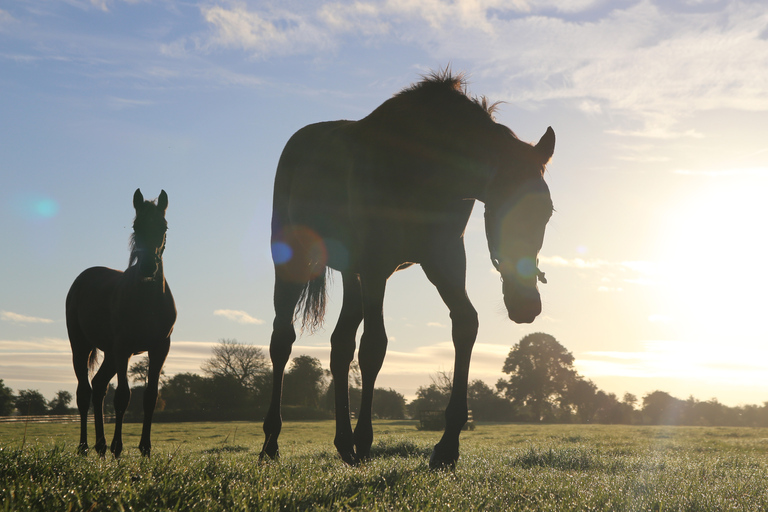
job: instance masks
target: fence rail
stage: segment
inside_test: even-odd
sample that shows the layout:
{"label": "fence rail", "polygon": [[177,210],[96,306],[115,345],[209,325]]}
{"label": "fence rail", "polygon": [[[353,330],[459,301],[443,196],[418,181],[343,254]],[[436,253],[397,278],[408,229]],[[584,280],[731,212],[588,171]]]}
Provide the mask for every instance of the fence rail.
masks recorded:
{"label": "fence rail", "polygon": [[[79,415],[75,414],[71,415],[42,415],[20,416],[0,416],[0,423],[76,423],[80,421]],[[114,416],[108,415],[104,415],[104,423],[114,423]],[[89,423],[93,423],[93,416],[89,414],[88,421]]]}

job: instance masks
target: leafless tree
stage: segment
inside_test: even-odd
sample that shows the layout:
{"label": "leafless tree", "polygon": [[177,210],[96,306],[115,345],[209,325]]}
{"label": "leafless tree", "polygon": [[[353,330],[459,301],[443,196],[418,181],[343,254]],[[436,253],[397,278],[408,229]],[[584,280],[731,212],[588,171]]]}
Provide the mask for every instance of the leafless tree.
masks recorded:
{"label": "leafless tree", "polygon": [[202,370],[208,377],[234,377],[239,383],[248,388],[255,389],[259,384],[259,378],[269,371],[269,363],[262,349],[258,347],[241,343],[234,339],[222,339],[212,348],[213,356],[201,365]]}

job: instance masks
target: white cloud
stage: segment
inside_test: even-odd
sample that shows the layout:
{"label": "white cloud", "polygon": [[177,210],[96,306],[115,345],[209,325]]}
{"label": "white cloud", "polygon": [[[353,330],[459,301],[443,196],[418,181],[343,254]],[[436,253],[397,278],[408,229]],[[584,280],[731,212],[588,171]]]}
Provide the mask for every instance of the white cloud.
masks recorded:
{"label": "white cloud", "polygon": [[220,316],[232,321],[243,324],[263,324],[264,320],[259,319],[252,316],[244,311],[236,310],[222,309],[218,309],[220,310],[215,310],[213,314],[217,316]]}
{"label": "white cloud", "polygon": [[4,321],[16,323],[39,323],[48,324],[53,323],[53,320],[45,318],[35,317],[25,315],[12,312],[4,311],[0,311],[0,318]]}
{"label": "white cloud", "polygon": [[447,327],[443,324],[438,322],[427,322],[426,326],[430,327],[443,328]]}

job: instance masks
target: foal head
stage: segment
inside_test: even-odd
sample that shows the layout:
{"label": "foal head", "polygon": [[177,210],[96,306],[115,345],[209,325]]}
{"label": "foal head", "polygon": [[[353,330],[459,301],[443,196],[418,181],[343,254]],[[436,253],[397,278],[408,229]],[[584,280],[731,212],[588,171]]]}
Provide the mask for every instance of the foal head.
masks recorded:
{"label": "foal head", "polygon": [[167,225],[165,214],[168,204],[168,198],[166,193],[163,189],[156,201],[145,200],[139,189],[136,189],[133,199],[133,203],[136,213],[133,225],[134,232],[131,238],[131,252],[129,266],[137,264],[141,278],[150,281],[156,278],[162,262],[162,255],[165,248]]}
{"label": "foal head", "polygon": [[554,133],[550,127],[537,145],[526,147],[522,155],[516,151],[516,155],[506,155],[505,162],[497,171],[488,188],[485,213],[486,232],[492,261],[502,278],[504,302],[510,319],[517,323],[530,323],[540,314],[542,307],[537,281],[545,283],[544,274],[538,268],[538,254],[543,244],[545,227],[553,212],[553,207],[548,187],[543,178],[543,170],[553,153],[555,140]]}

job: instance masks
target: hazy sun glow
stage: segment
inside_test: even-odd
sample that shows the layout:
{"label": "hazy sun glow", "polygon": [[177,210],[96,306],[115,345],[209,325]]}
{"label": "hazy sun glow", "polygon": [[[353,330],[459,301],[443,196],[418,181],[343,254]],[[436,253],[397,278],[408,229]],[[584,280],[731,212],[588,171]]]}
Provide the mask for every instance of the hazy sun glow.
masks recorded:
{"label": "hazy sun glow", "polygon": [[669,221],[663,230],[660,276],[668,315],[681,327],[687,340],[705,344],[739,344],[742,348],[756,347],[759,339],[765,340],[765,296],[768,279],[766,256],[768,248],[765,225],[765,202],[768,189],[768,169],[713,174],[709,183],[678,204],[669,213]]}

